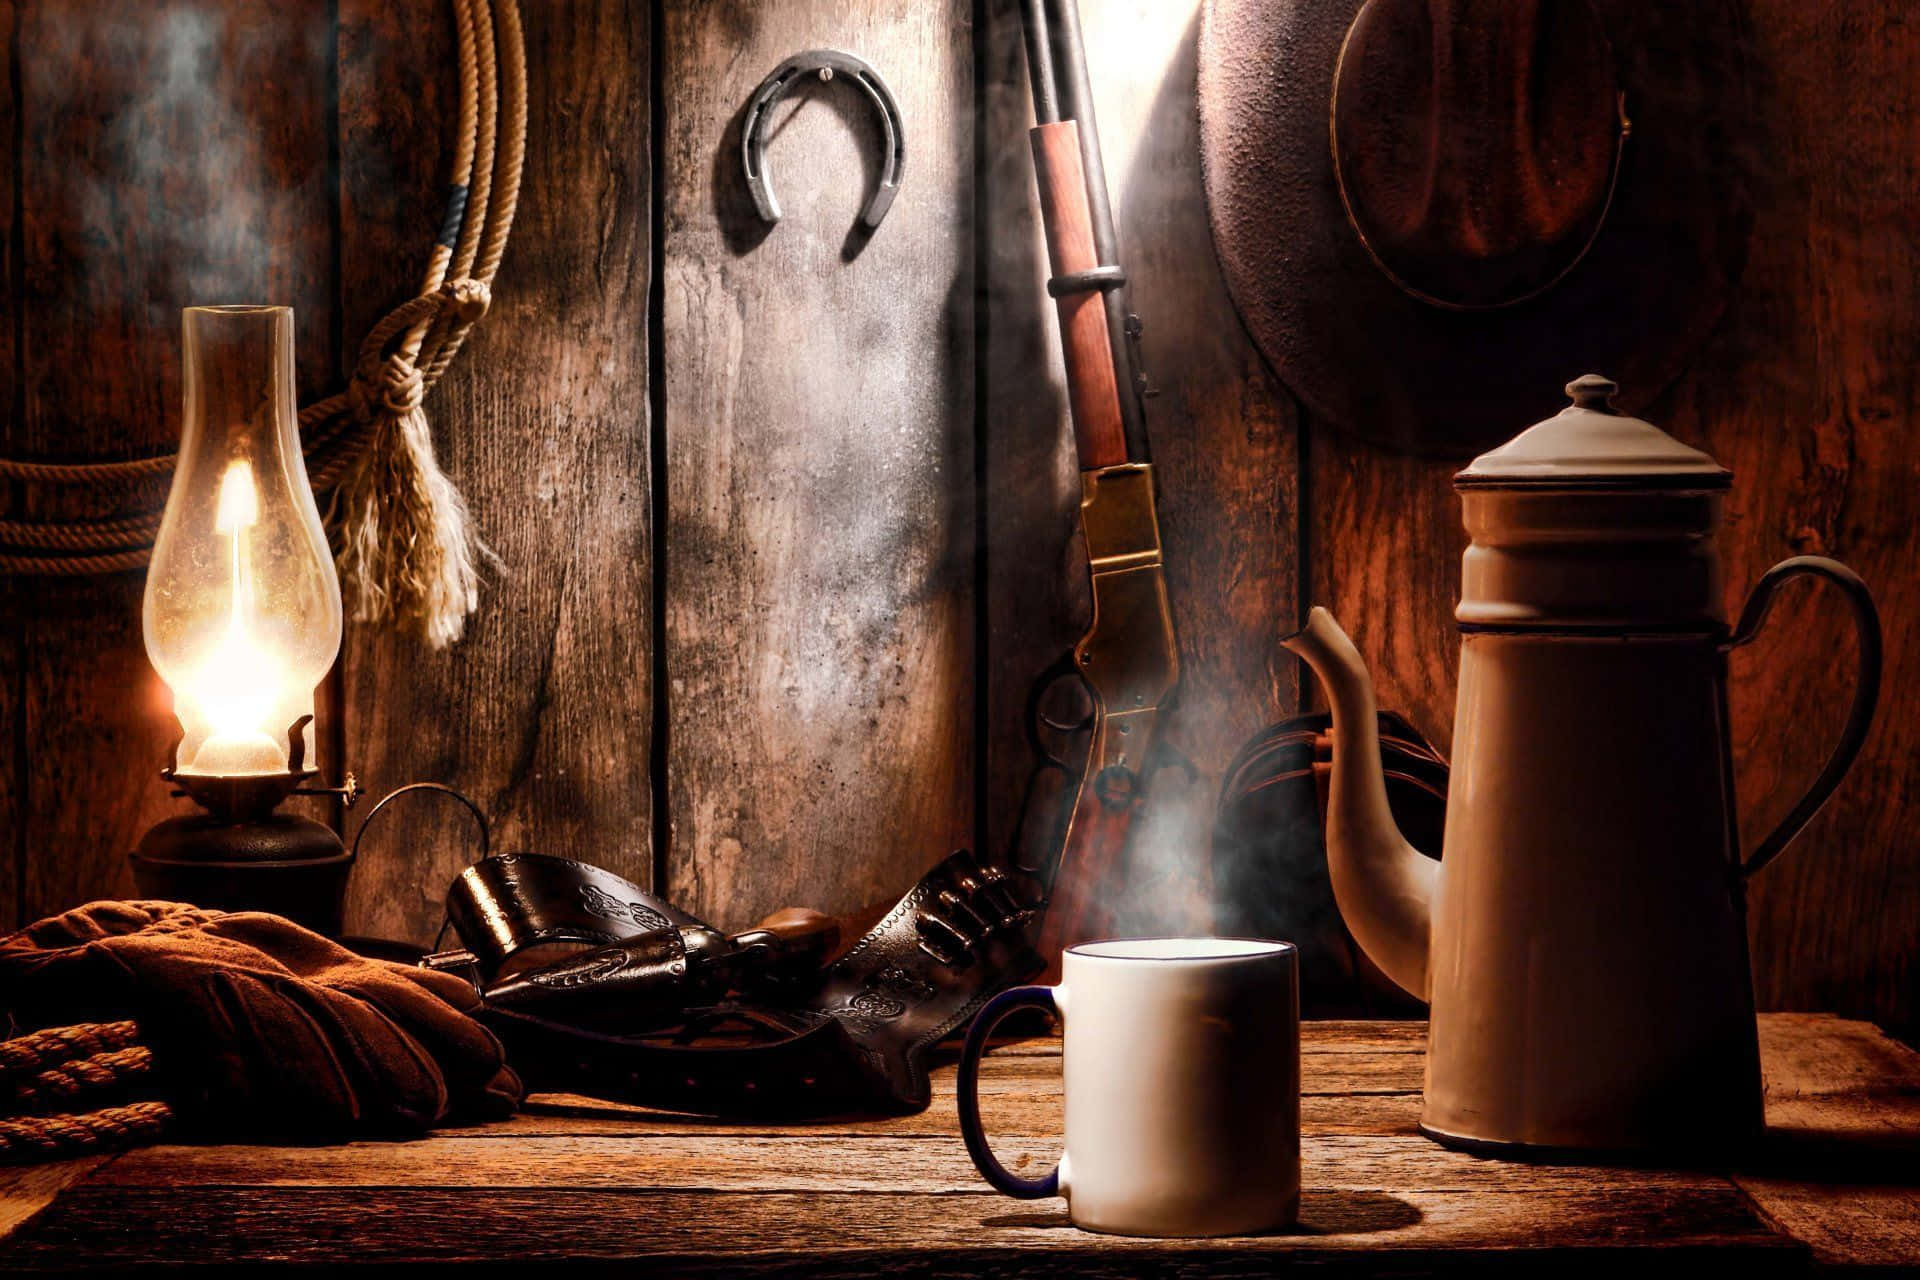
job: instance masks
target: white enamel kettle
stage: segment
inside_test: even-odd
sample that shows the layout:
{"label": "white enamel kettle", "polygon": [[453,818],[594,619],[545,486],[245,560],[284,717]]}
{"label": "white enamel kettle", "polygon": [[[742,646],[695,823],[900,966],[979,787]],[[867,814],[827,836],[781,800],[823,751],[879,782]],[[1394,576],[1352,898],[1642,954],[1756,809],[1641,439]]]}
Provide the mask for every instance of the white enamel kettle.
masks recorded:
{"label": "white enamel kettle", "polygon": [[[1722,581],[1713,536],[1731,475],[1707,455],[1609,407],[1614,384],[1591,374],[1568,386],[1574,405],[1476,460],[1455,477],[1470,538],[1457,612],[1462,648],[1442,862],[1434,863],[1402,840],[1388,810],[1376,741],[1373,689],[1358,652],[1324,608],[1284,643],[1311,666],[1326,691],[1336,728],[1326,839],[1334,894],[1357,941],[1390,978],[1432,1006],[1422,1131],[1446,1144],[1503,1154],[1717,1152],[1755,1137],[1764,1123],[1743,886],[1811,820],[1853,762],[1871,722],[1881,673],[1878,613],[1862,580],[1838,561],[1803,555],[1764,574],[1731,632],[1721,616]],[[1725,678],[1727,653],[1755,637],[1782,582],[1804,573],[1838,586],[1856,625],[1860,662],[1850,717],[1823,771],[1783,822],[1743,859],[1737,833]]]}

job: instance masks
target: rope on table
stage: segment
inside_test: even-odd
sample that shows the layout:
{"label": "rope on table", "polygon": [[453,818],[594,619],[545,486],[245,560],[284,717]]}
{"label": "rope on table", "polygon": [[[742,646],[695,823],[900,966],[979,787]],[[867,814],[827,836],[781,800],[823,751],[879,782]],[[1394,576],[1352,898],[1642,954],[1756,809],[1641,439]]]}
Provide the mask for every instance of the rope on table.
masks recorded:
{"label": "rope on table", "polygon": [[152,1073],[152,1052],[140,1042],[136,1022],[81,1024],[38,1031],[0,1042],[0,1164],[61,1158],[121,1148],[157,1139],[172,1121],[172,1109],[166,1102],[150,1098],[130,1099],[125,1095],[142,1088]]}
{"label": "rope on table", "polygon": [[[460,97],[448,207],[418,295],[387,315],[366,337],[346,390],[302,408],[299,421],[310,481],[316,490],[333,494],[327,510],[349,607],[356,621],[400,623],[439,648],[459,638],[478,601],[478,561],[487,554],[470,527],[464,499],[438,465],[422,404],[490,303],[490,290],[512,229],[525,157],[528,88],[523,34],[517,0],[454,0]],[[131,571],[147,564],[163,511],[154,509],[130,516],[69,522],[0,521],[0,575],[75,575]],[[133,490],[171,475],[175,455],[94,463],[46,463],[0,458],[0,479],[33,487],[90,486]]]}

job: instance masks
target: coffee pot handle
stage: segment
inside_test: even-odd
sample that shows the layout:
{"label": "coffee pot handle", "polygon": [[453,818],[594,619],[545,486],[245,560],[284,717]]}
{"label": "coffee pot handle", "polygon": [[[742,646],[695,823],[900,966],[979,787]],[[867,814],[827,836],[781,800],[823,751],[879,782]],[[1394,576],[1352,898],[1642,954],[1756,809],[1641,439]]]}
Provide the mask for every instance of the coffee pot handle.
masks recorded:
{"label": "coffee pot handle", "polygon": [[1729,651],[1753,640],[1768,618],[1776,591],[1788,579],[1805,574],[1822,578],[1839,588],[1851,610],[1857,638],[1859,669],[1850,710],[1840,738],[1811,787],[1775,829],[1762,840],[1740,869],[1748,877],[1770,863],[1800,832],[1831,795],[1858,755],[1874,716],[1882,670],[1882,638],[1877,609],[1865,582],[1853,570],[1831,558],[1801,555],[1783,561],[1766,572],[1752,590],[1735,629],[1723,648]]}

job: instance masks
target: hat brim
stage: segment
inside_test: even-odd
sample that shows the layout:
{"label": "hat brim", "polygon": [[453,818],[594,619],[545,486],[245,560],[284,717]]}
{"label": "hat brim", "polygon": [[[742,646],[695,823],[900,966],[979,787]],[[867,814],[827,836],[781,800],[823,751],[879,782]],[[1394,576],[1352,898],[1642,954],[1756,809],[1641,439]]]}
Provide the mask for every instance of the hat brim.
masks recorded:
{"label": "hat brim", "polygon": [[1203,177],[1215,245],[1230,294],[1264,359],[1315,418],[1396,452],[1465,458],[1557,408],[1563,382],[1585,369],[1604,369],[1622,385],[1621,407],[1636,411],[1670,383],[1713,328],[1744,262],[1749,225],[1745,169],[1737,141],[1751,115],[1738,12],[1728,0],[1680,6],[1595,0],[1618,76],[1632,122],[1611,207],[1582,259],[1541,294],[1509,306],[1471,311],[1438,306],[1405,290],[1371,256],[1342,204],[1329,137],[1329,114],[1342,44],[1364,0],[1208,0],[1200,36],[1197,90]]}

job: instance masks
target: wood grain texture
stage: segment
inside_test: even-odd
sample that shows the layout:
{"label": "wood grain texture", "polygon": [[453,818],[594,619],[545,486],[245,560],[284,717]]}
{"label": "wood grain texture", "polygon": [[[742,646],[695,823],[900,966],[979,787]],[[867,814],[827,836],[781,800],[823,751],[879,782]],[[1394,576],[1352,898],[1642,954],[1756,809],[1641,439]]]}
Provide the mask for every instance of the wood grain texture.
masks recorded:
{"label": "wood grain texture", "polygon": [[1058,1276],[1267,1276],[1280,1266],[1314,1267],[1325,1274],[1506,1274],[1610,1275],[1629,1265],[1636,1275],[1698,1275],[1708,1255],[1745,1276],[1791,1275],[1805,1269],[1802,1250],[1762,1227],[1734,1188],[1721,1186],[1507,1194],[1310,1190],[1303,1195],[1299,1235],[1180,1241],[1092,1235],[1071,1229],[1059,1207],[1015,1205],[992,1194],[647,1192],[538,1188],[342,1190],[294,1188],[74,1189],[30,1226],[3,1260],[23,1268],[53,1267],[81,1252],[106,1264],[188,1255],[211,1265],[338,1261],[347,1247],[356,1263],[465,1264],[511,1259],[518,1264],[564,1262],[575,1268],[647,1265],[650,1274],[706,1274],[999,1276],[1044,1271]]}
{"label": "wood grain texture", "polygon": [[[482,608],[464,639],[443,653],[425,652],[413,639],[351,626],[346,653],[350,764],[373,794],[420,778],[448,783],[471,795],[493,819],[495,847],[583,857],[646,885],[651,881],[649,754],[651,624],[647,288],[650,268],[648,6],[580,2],[524,4],[529,86],[529,152],[518,215],[490,310],[426,406],[441,461],[468,498],[477,530],[501,562],[483,585]],[[456,101],[446,6],[401,6],[346,0],[340,27],[343,264],[350,342],[413,289],[442,213]],[[349,930],[427,942],[438,928],[446,885],[477,853],[472,825],[457,805],[426,800],[369,835],[349,896]],[[407,98],[421,78],[432,82],[416,101]]]}
{"label": "wood grain texture", "polygon": [[[1460,557],[1467,543],[1450,477],[1459,465],[1388,455],[1316,423],[1303,428],[1310,465],[1310,515],[1305,539],[1314,603],[1325,605],[1341,623],[1369,664],[1379,706],[1405,715],[1443,754],[1450,751],[1459,642],[1452,612],[1459,596]],[[1325,707],[1324,697],[1316,686],[1309,691],[1309,704]]]}
{"label": "wood grain texture", "polygon": [[[1674,433],[1707,449],[1736,472],[1724,539],[1730,612],[1766,567],[1793,553],[1821,553],[1845,560],[1866,578],[1878,600],[1886,640],[1884,690],[1877,723],[1853,772],[1796,845],[1755,882],[1751,905],[1756,987],[1761,1007],[1825,1009],[1920,1028],[1920,887],[1914,817],[1920,802],[1920,725],[1914,713],[1920,680],[1920,528],[1914,517],[1920,470],[1910,428],[1920,413],[1920,376],[1911,355],[1920,338],[1920,251],[1912,208],[1920,170],[1920,25],[1909,10],[1767,1],[1751,8],[1753,51],[1764,104],[1751,142],[1768,161],[1756,198],[1754,239],[1741,291],[1694,370],[1659,409]],[[1796,800],[1817,771],[1844,717],[1854,667],[1852,640],[1836,601],[1800,587],[1777,608],[1764,640],[1733,657],[1732,722],[1744,841],[1750,849]],[[1877,86],[1870,95],[1834,91],[1846,84]]]}
{"label": "wood grain texture", "polygon": [[[1304,1230],[1292,1235],[1217,1241],[1139,1241],[1072,1231],[1056,1202],[1017,1206],[987,1192],[969,1167],[954,1126],[952,1065],[935,1069],[935,1105],[922,1115],[794,1127],[701,1125],[586,1099],[548,1096],[511,1122],[400,1143],[363,1142],[334,1147],[155,1146],[103,1160],[0,1175],[0,1269],[128,1264],[151,1258],[189,1258],[204,1264],[364,1262],[646,1264],[650,1272],[1000,1274],[1040,1266],[1064,1275],[1246,1275],[1297,1264],[1368,1273],[1617,1272],[1787,1274],[1813,1260],[1834,1269],[1909,1267],[1920,1220],[1912,1163],[1920,1145],[1920,1056],[1866,1024],[1820,1015],[1763,1015],[1759,1029],[1768,1093],[1769,1141],[1732,1172],[1556,1166],[1479,1159],[1433,1146],[1412,1130],[1424,1030],[1417,1024],[1309,1024],[1302,1030]],[[1032,1171],[1052,1159],[1060,1135],[1059,1041],[1044,1038],[1004,1045],[986,1062],[985,1116],[1004,1158]],[[1395,1063],[1403,1091],[1377,1096],[1378,1071]]]}
{"label": "wood grain texture", "polygon": [[[0,579],[0,931],[18,918],[25,871],[25,796],[28,778],[25,726],[25,648],[29,582],[9,577]],[[18,366],[19,310],[16,305],[19,264],[15,233],[18,164],[0,162],[0,296],[7,304],[0,307],[0,410],[15,422],[24,414],[25,390]],[[0,85],[0,138],[16,139],[19,120],[14,79],[10,74]],[[11,67],[16,48],[17,0],[0,0],[0,51]],[[24,495],[21,486],[0,482],[0,520],[21,514]]]}
{"label": "wood grain texture", "polygon": [[[1135,836],[1117,921],[1129,933],[1206,930],[1210,826],[1220,771],[1250,733],[1295,707],[1296,675],[1276,637],[1292,629],[1296,594],[1297,463],[1293,411],[1267,377],[1225,294],[1211,247],[1199,171],[1193,99],[1198,0],[1083,0],[1081,12],[1120,250],[1144,333],[1144,366],[1159,394],[1148,404],[1168,581],[1181,648],[1182,690],[1163,735],[1198,767],[1192,783],[1177,770],[1162,771]],[[989,848],[1005,848],[1030,757],[1024,735],[1023,704],[1031,683],[1084,629],[1088,606],[1084,553],[1074,528],[1080,489],[1064,418],[1065,397],[1024,131],[1032,116],[1016,4],[993,0],[983,34],[986,207],[990,232],[983,241],[988,327],[984,426],[988,634],[985,657]]]}
{"label": "wood grain texture", "polygon": [[12,1234],[49,1205],[68,1187],[94,1171],[112,1157],[97,1155],[38,1164],[0,1168],[0,1240]]}
{"label": "wood grain texture", "polygon": [[1826,1267],[1869,1266],[1911,1272],[1920,1258],[1920,1189],[1914,1174],[1920,1163],[1920,1054],[1867,1024],[1820,1015],[1772,1015],[1761,1018],[1761,1046],[1767,1084],[1768,1147],[1764,1158],[1735,1179],[1773,1223],[1810,1245],[1816,1263]]}
{"label": "wood grain texture", "polygon": [[[258,1148],[242,1146],[157,1146],[127,1153],[86,1180],[88,1188],[167,1188],[183,1192],[225,1187],[543,1188],[666,1192],[975,1195],[986,1190],[963,1145],[949,1136],[864,1135],[854,1139],[792,1131],[774,1136],[714,1138],[664,1135],[528,1138],[503,1143],[448,1136],[415,1141],[281,1149],[267,1162]],[[1487,1159],[1444,1150],[1420,1135],[1321,1135],[1302,1145],[1302,1185],[1322,1190],[1502,1194],[1685,1192],[1725,1189],[1725,1179],[1695,1171],[1594,1167],[1573,1174],[1559,1167]],[[996,1150],[1010,1169],[1035,1177],[1058,1159],[1059,1133],[1028,1138],[995,1137]]]}
{"label": "wood grain texture", "polygon": [[[970,4],[962,0],[898,7],[847,0],[800,5],[717,0],[666,7],[664,330],[667,520],[664,572],[671,833],[668,888],[679,903],[723,923],[741,923],[790,902],[838,912],[897,897],[938,856],[973,841],[973,313]],[[856,89],[843,81],[795,88],[768,125],[767,168],[785,213],[771,228],[754,216],[740,167],[741,110],[760,79],[787,55],[825,42],[867,58],[897,93],[906,131],[903,187],[884,223],[870,235],[852,228],[878,171],[878,127]]]}
{"label": "wood grain texture", "polygon": [[[329,86],[329,6],[322,0],[292,0],[269,7],[213,8],[186,0],[52,0],[18,5],[20,262],[18,284],[23,411],[0,438],[7,455],[81,461],[146,455],[175,447],[180,431],[180,310],[197,303],[271,301],[295,307],[298,381],[304,399],[328,382],[335,364]],[[27,918],[133,888],[125,856],[144,827],[176,809],[156,775],[178,733],[166,692],[147,664],[140,634],[141,574],[133,573],[26,585],[24,732],[27,754],[24,894],[18,909]],[[104,494],[74,488],[49,495],[29,515],[72,517],[112,514]]]}
{"label": "wood grain texture", "polygon": [[[779,1131],[765,1124],[726,1125],[561,1095],[541,1095],[509,1123],[487,1128],[484,1136],[512,1139],[536,1136],[630,1136],[637,1120],[645,1123],[649,1133],[720,1136],[763,1136]],[[1307,1135],[1416,1134],[1420,1104],[1417,1090],[1390,1093],[1304,1096],[1302,1100],[1302,1132]],[[1063,1101],[1056,1076],[1053,1080],[1034,1080],[1017,1089],[989,1087],[991,1077],[983,1077],[982,1111],[997,1144],[1002,1138],[1057,1138],[1061,1126]],[[928,1110],[913,1116],[822,1123],[808,1128],[815,1135],[883,1133],[896,1136],[945,1136],[957,1141],[959,1136],[951,1086],[942,1092],[937,1079],[934,1103]]]}

